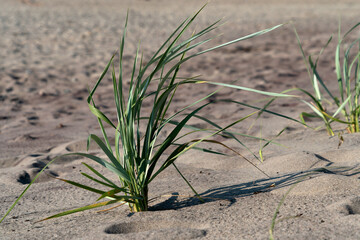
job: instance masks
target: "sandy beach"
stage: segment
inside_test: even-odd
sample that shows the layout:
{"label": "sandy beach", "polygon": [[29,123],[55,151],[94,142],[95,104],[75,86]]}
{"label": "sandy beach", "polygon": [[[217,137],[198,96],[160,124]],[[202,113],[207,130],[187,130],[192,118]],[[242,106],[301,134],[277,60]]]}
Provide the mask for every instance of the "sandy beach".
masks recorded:
{"label": "sandy beach", "polygon": [[[330,138],[325,129],[313,130],[293,121],[266,113],[250,128],[254,117],[235,126],[230,130],[272,140],[282,129],[287,128],[275,141],[264,149],[264,163],[260,162],[240,144],[225,138],[216,139],[235,149],[263,171],[266,175],[239,156],[217,146],[212,149],[224,151],[228,156],[217,155],[193,150],[177,159],[177,166],[206,202],[199,201],[174,168],[170,167],[149,185],[150,211],[132,214],[125,205],[103,213],[91,210],[41,222],[37,221],[57,213],[94,203],[98,196],[53,178],[57,177],[92,184],[79,173],[89,171],[81,163],[86,162],[116,182],[116,176],[90,160],[75,156],[62,157],[52,164],[29,189],[13,210],[0,225],[0,239],[234,239],[268,239],[270,226],[276,209],[284,194],[296,183],[280,209],[274,231],[274,239],[360,239],[360,133],[349,134],[342,125],[334,125],[337,135]],[[124,77],[130,78],[135,51],[139,42],[145,59],[149,59],[181,21],[193,14],[204,5],[204,1],[146,0],[0,0],[0,123],[0,217],[2,217],[38,172],[54,157],[71,152],[86,152],[86,139],[90,133],[101,134],[97,120],[91,113],[86,102],[88,91],[96,82],[112,55],[118,48],[127,12],[129,9],[129,21],[124,58]],[[181,67],[181,76],[201,75],[206,80],[239,85],[264,91],[278,92],[297,86],[311,91],[310,80],[291,23],[296,27],[307,55],[318,53],[332,34],[334,38],[322,56],[318,65],[324,80],[335,93],[337,86],[334,58],[340,16],[343,33],[359,22],[360,2],[353,0],[336,1],[234,0],[215,0],[210,2],[196,20],[193,30],[198,30],[223,17],[225,24],[212,34],[221,34],[208,47],[283,23],[287,24],[267,34],[226,47],[195,58]],[[222,126],[241,118],[255,110],[220,102],[203,109],[202,114]],[[216,87],[209,85],[180,87],[171,109],[173,113],[214,91]],[[212,100],[231,99],[262,107],[266,103],[264,95],[226,88],[213,96]],[[297,119],[301,112],[309,112],[309,108],[296,98],[275,100],[269,110]],[[107,77],[94,97],[98,105],[108,114],[115,113],[111,78]],[[246,137],[238,137],[256,155],[264,142]],[[307,123],[314,128],[322,125],[321,120],[312,120]],[[105,155],[94,145],[89,151],[100,156]],[[191,124],[203,127],[204,122],[194,119]],[[148,113],[152,106],[144,107],[144,114]],[[296,94],[307,100],[305,95]]]}

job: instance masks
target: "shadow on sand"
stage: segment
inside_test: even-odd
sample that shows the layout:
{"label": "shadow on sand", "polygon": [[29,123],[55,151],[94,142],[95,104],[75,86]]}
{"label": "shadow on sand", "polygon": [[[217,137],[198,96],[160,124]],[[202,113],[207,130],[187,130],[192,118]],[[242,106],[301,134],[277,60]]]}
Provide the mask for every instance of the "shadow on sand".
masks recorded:
{"label": "shadow on sand", "polygon": [[266,179],[261,179],[249,182],[233,185],[212,188],[200,194],[204,201],[204,202],[201,201],[196,197],[185,198],[180,196],[176,191],[166,200],[150,207],[149,211],[167,210],[172,209],[174,210],[214,201],[228,201],[228,207],[235,203],[239,198],[271,191],[277,189],[318,177],[325,174],[332,174],[346,176],[350,177],[355,175],[360,174],[360,168],[359,164],[351,167],[332,166],[331,162],[324,167],[311,169],[310,170],[293,173]]}

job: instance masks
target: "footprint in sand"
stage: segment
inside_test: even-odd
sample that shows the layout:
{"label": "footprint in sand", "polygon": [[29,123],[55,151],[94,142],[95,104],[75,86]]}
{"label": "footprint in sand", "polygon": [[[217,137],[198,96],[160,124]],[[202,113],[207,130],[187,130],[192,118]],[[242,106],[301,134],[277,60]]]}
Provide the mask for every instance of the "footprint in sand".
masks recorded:
{"label": "footprint in sand", "polygon": [[1,116],[0,117],[0,121],[3,120],[7,120],[11,119],[11,116],[5,116],[7,115],[3,116],[5,115]]}
{"label": "footprint in sand", "polygon": [[31,140],[35,140],[39,137],[36,137],[30,134],[25,134],[23,135],[22,135],[18,137],[17,137],[13,140],[9,141],[12,142],[22,142]]}
{"label": "footprint in sand", "polygon": [[[52,148],[45,152],[30,154],[25,156],[19,160],[19,170],[15,177],[16,181],[22,184],[29,184],[34,178],[52,159],[57,158],[39,177],[35,182],[45,182],[49,181],[58,176],[74,168],[72,163],[77,160],[84,158],[77,155],[73,155],[61,156],[61,155],[73,152],[86,152],[87,140],[82,140],[80,141],[76,141],[69,143],[60,145]],[[16,142],[32,140],[37,138],[33,136],[29,134],[17,138],[12,141]],[[94,144],[92,144],[90,150],[100,149]]]}
{"label": "footprint in sand", "polygon": [[11,111],[17,112],[21,110],[23,105],[23,104],[28,103],[25,100],[17,96],[12,96],[11,98],[10,96],[10,101],[13,105],[11,109]]}
{"label": "footprint in sand", "polygon": [[5,95],[0,95],[0,102],[4,102],[7,98],[7,96]]}
{"label": "footprint in sand", "polygon": [[31,112],[32,113],[28,113],[25,115],[27,120],[30,125],[37,125],[39,120],[39,118],[35,113]]}
{"label": "footprint in sand", "polygon": [[[137,221],[135,222],[126,222],[112,225],[106,228],[104,232],[108,234],[117,234],[126,236],[126,238],[135,239],[139,239],[136,237],[146,237],[146,239],[167,239],[170,233],[173,239],[196,239],[206,237],[207,232],[204,228],[207,226],[201,226],[197,223],[183,222],[161,221]],[[156,235],[152,234],[156,231]]]}
{"label": "footprint in sand", "polygon": [[74,111],[77,108],[74,106],[70,105],[68,106],[62,107],[58,109],[52,114],[54,119],[57,119],[64,115],[72,115]]}
{"label": "footprint in sand", "polygon": [[[27,166],[22,172],[18,174],[16,180],[20,183],[25,184],[29,184],[34,178],[46,165],[48,161],[40,160],[35,160]],[[44,182],[49,181],[55,177],[59,176],[58,173],[47,168],[43,174],[41,174],[37,180],[37,182]]]}
{"label": "footprint in sand", "polygon": [[360,214],[360,198],[359,196],[355,196],[339,202],[333,204],[328,206],[329,209],[334,210],[339,213],[341,214],[348,215],[356,215]]}

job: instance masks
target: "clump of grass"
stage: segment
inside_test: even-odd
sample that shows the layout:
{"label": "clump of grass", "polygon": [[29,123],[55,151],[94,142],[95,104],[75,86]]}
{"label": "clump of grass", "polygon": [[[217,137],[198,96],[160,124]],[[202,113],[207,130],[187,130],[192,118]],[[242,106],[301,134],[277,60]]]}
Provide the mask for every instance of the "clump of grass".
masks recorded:
{"label": "clump of grass", "polygon": [[[73,213],[116,203],[127,204],[132,212],[147,211],[149,206],[148,192],[150,183],[162,172],[172,165],[200,200],[201,198],[175,165],[175,160],[190,149],[206,150],[197,146],[203,142],[220,145],[236,152],[222,143],[211,139],[213,136],[220,135],[230,138],[245,146],[235,135],[227,129],[257,113],[257,111],[241,118],[225,127],[221,127],[209,119],[199,116],[199,112],[215,102],[207,100],[220,89],[213,92],[172,114],[168,114],[177,89],[188,84],[211,84],[223,87],[230,87],[262,94],[274,97],[289,97],[289,95],[266,92],[234,85],[199,80],[195,77],[185,78],[178,77],[181,65],[193,58],[225,46],[261,35],[280,27],[280,25],[267,29],[194,53],[193,50],[211,41],[214,37],[206,37],[208,33],[219,27],[219,20],[198,32],[185,37],[186,32],[203,8],[195,14],[182,22],[150,59],[145,64],[138,48],[134,58],[132,72],[129,82],[129,89],[125,91],[123,75],[123,56],[125,48],[126,31],[128,20],[127,16],[119,51],[119,71],[117,76],[113,55],[99,79],[91,90],[87,99],[89,109],[97,118],[104,138],[91,134],[88,139],[88,147],[92,140],[101,148],[107,159],[85,153],[70,153],[85,157],[98,163],[117,176],[118,180],[114,182],[87,164],[83,163],[93,174],[81,173],[87,178],[98,184],[96,188],[72,181],[60,179],[68,183],[100,195],[98,200],[105,200],[100,202],[54,215],[46,219],[58,217]],[[117,123],[115,123],[98,108],[93,97],[98,88],[108,71],[111,71]],[[190,118],[197,118],[212,126],[211,128],[203,129],[188,125]],[[27,187],[0,222],[4,219],[35,180],[56,158],[46,165]],[[115,137],[115,146],[111,146],[104,123],[113,128]],[[152,101],[152,108],[150,114],[143,116],[143,105],[144,101]],[[184,141],[183,139],[193,133],[206,132],[206,137]],[[183,132],[183,128],[190,128],[191,132]],[[166,134],[164,129],[168,130],[170,126],[174,127]],[[151,85],[156,90],[149,90]],[[146,129],[143,134],[140,129]],[[159,137],[165,133],[165,138]],[[100,187],[108,189],[103,191]],[[214,153],[219,152],[207,150]]]}
{"label": "clump of grass", "polygon": [[[341,28],[339,23],[338,37],[338,41],[335,54],[335,65],[338,88],[338,94],[331,93],[324,80],[320,75],[318,71],[318,61],[320,56],[331,41],[333,37],[330,37],[324,48],[320,52],[316,59],[311,56],[306,57],[299,37],[295,28],[294,28],[298,43],[304,59],[313,88],[313,94],[303,89],[297,89],[299,90],[311,98],[312,102],[302,101],[310,107],[313,113],[301,113],[301,119],[304,124],[305,122],[304,117],[314,117],[322,119],[329,135],[334,136],[334,131],[332,125],[335,122],[345,124],[348,132],[353,133],[360,131],[359,124],[360,105],[359,101],[360,89],[360,38],[358,38],[349,44],[344,43],[346,39],[360,24],[359,22],[348,31],[341,37]],[[333,112],[329,112],[326,106],[330,104],[336,106],[336,110]],[[320,89],[321,86],[328,98],[325,98],[323,93]]]}

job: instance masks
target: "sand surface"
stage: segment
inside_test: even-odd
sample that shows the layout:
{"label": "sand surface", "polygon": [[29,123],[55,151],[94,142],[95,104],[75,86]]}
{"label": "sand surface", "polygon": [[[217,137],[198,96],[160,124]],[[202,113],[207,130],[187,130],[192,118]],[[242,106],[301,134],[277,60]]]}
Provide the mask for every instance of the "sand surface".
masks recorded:
{"label": "sand surface", "polygon": [[[81,162],[88,163],[105,174],[101,167],[88,160],[77,157],[63,157],[53,164],[30,189],[0,226],[0,239],[267,239],[271,221],[278,203],[292,184],[298,182],[281,207],[274,233],[275,239],[360,239],[360,185],[359,134],[347,134],[342,126],[335,126],[345,141],[339,146],[339,137],[329,137],[325,130],[314,131],[294,122],[266,114],[249,130],[252,120],[237,125],[231,130],[271,139],[286,126],[284,133],[275,140],[283,146],[271,144],[264,149],[264,163],[260,163],[243,147],[228,139],[217,138],[248,158],[270,177],[266,176],[243,159],[228,152],[228,157],[195,151],[190,151],[176,161],[180,170],[206,200],[204,204],[193,198],[186,198],[193,193],[172,166],[150,184],[151,212],[130,213],[127,207],[123,206],[107,212],[88,211],[39,223],[35,222],[56,213],[93,203],[97,196],[57,180],[51,176],[87,182],[79,173],[86,170]],[[0,0],[0,177],[0,218],[4,214],[39,170],[52,158],[61,154],[78,151],[86,152],[86,138],[91,133],[99,133],[98,123],[86,105],[87,88],[92,87],[119,44],[127,8],[130,14],[124,74],[130,76],[133,56],[139,41],[146,60],[181,21],[192,14],[203,5],[203,1],[149,0]],[[195,30],[220,18],[228,22],[213,34],[223,33],[213,44],[223,42],[282,23],[294,21],[307,54],[317,53],[332,34],[336,35],[340,15],[344,31],[359,21],[360,2],[354,0],[338,1],[232,0],[210,1],[197,20]],[[204,79],[228,83],[237,80],[239,85],[277,93],[294,86],[312,89],[291,25],[287,25],[266,35],[230,46],[199,57],[184,65],[181,71],[182,76],[202,75]],[[205,109],[201,114],[223,126],[253,111],[240,106],[219,103]],[[204,85],[180,88],[171,111],[176,111],[216,89]],[[323,55],[319,64],[322,75],[333,91],[337,86],[333,63],[336,37]],[[270,110],[298,119],[300,112],[309,110],[297,99],[275,101]],[[256,102],[264,96],[237,90],[225,89],[215,95],[213,100],[226,98],[262,106],[265,102]],[[108,113],[114,112],[111,81],[103,83],[95,97],[98,105]],[[261,142],[241,136],[241,140],[256,154]],[[317,128],[322,123],[313,120],[310,125]],[[101,155],[100,149],[92,148],[91,152]],[[193,120],[193,124],[205,127],[200,121]],[[143,110],[149,112],[150,105]],[[110,172],[109,178],[116,179]]]}

